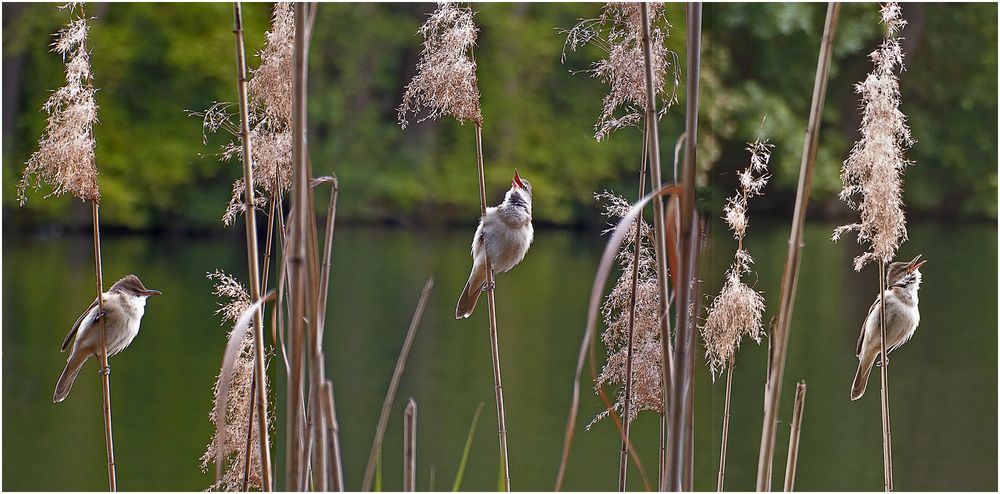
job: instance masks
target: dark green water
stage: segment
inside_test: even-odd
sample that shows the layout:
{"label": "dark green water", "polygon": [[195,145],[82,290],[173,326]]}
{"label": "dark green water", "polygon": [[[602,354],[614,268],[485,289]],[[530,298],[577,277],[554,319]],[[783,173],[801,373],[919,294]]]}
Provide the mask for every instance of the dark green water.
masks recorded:
{"label": "dark green water", "polygon": [[[468,232],[344,228],[336,230],[326,354],[335,387],[348,487],[358,490],[380,407],[402,340],[423,281],[432,273],[437,281],[399,391],[383,453],[384,489],[400,489],[402,408],[408,396],[418,403],[418,486],[427,490],[433,470],[437,490],[450,488],[473,412],[484,403],[463,489],[491,490],[497,481],[496,422],[485,309],[467,321],[455,321],[451,314],[468,270]],[[997,230],[991,225],[952,226],[914,223],[900,257],[923,253],[927,260],[921,296],[922,324],[913,340],[894,354],[890,367],[896,489],[901,490],[997,490]],[[199,470],[199,458],[210,436],[211,388],[220,363],[226,328],[220,327],[205,272],[220,269],[245,277],[245,256],[240,235],[223,238],[165,239],[108,236],[104,240],[106,285],[132,270],[165,296],[150,301],[140,335],[126,352],[113,360],[112,389],[119,488],[123,490],[202,490],[211,480]],[[3,490],[101,490],[107,487],[97,367],[89,363],[66,403],[51,404],[52,388],[66,356],[57,351],[65,332],[94,295],[90,237],[44,239],[8,233],[3,244]],[[859,274],[849,268],[857,244],[828,242],[832,225],[808,226],[778,429],[774,482],[781,487],[794,381],[809,381],[797,480],[798,490],[879,490],[882,484],[880,415],[877,382],[860,402],[851,403],[848,394],[856,363],[853,353],[858,329],[876,292],[874,268]],[[523,265],[498,279],[497,296],[512,482],[516,490],[551,490],[556,472],[587,301],[603,239],[590,232],[540,231]],[[753,489],[760,435],[766,346],[750,344],[739,354],[734,380],[727,488]],[[579,429],[568,472],[568,490],[614,490],[617,478],[618,442],[613,426],[604,421],[586,433],[582,428],[601,406],[586,384]],[[700,360],[696,388],[696,488],[713,490],[718,456],[724,382],[713,384]],[[759,273],[756,287],[766,293],[769,320],[776,302],[788,233],[786,224],[759,222],[751,229],[747,243]],[[703,261],[704,292],[716,292],[735,243],[718,234]],[[655,468],[658,420],[652,415],[637,419],[633,435],[648,469]],[[279,462],[283,454],[285,436],[274,437]],[[643,487],[632,468],[630,487]]]}

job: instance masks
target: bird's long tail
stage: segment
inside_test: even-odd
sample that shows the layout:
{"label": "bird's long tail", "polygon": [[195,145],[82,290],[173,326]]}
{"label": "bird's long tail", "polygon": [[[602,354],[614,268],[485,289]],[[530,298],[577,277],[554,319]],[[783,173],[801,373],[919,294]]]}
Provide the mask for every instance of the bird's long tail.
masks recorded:
{"label": "bird's long tail", "polygon": [[851,399],[852,401],[860,399],[865,392],[869,378],[870,373],[875,361],[873,357],[862,356],[860,360],[859,365],[854,378],[851,394]]}
{"label": "bird's long tail", "polygon": [[66,399],[72,388],[84,363],[86,362],[88,356],[81,357],[77,356],[78,352],[74,352],[67,361],[67,363],[57,382],[53,398],[53,403],[59,403]]}
{"label": "bird's long tail", "polygon": [[473,312],[486,281],[486,271],[485,266],[475,265],[460,297],[457,304],[456,313],[456,319],[463,319],[469,317]]}

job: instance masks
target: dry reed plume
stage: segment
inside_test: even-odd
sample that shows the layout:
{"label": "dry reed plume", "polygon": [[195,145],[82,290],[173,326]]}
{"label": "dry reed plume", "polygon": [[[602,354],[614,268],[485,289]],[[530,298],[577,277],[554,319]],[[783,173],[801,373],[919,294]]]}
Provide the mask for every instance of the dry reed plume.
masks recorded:
{"label": "dry reed plume", "polygon": [[[221,407],[225,407],[225,429],[215,431],[201,459],[203,472],[221,455],[229,464],[220,483],[212,485],[209,490],[240,491],[248,488],[259,489],[261,485],[260,448],[250,448],[250,468],[246,486],[244,482],[244,466],[247,460],[246,438],[248,433],[252,434],[253,445],[258,443],[257,432],[246,419],[251,412],[254,389],[252,385],[254,369],[254,348],[253,333],[247,331],[240,344],[239,352],[234,365],[226,405],[219,402],[220,380],[224,377],[220,373],[213,388],[213,406],[210,415],[212,421]],[[235,324],[251,304],[250,296],[244,286],[227,274],[218,270],[206,276],[215,281],[213,294],[224,301],[215,313],[222,317],[221,323]],[[269,417],[269,429],[274,420]]]}
{"label": "dry reed plume", "polygon": [[762,333],[762,317],[764,309],[764,300],[760,293],[742,282],[741,277],[750,272],[753,259],[744,248],[743,242],[748,224],[747,212],[749,198],[760,195],[769,178],[767,171],[772,145],[758,139],[747,146],[750,156],[750,165],[738,173],[740,184],[735,196],[728,198],[724,211],[724,219],[739,243],[732,264],[726,274],[725,284],[709,308],[705,323],[700,329],[706,348],[706,359],[714,379],[732,360],[744,337],[749,337],[759,344]]}
{"label": "dry reed plume", "polygon": [[[886,26],[886,34],[880,47],[869,55],[875,66],[865,79],[854,88],[861,97],[862,119],[860,130],[861,138],[856,142],[843,166],[841,176],[844,187],[839,196],[860,213],[860,222],[839,227],[834,232],[832,238],[836,241],[847,231],[857,231],[858,243],[868,243],[870,249],[855,259],[854,267],[858,272],[868,262],[880,260],[886,262],[894,259],[897,248],[907,237],[902,201],[901,173],[911,162],[904,158],[904,151],[914,143],[904,115],[899,109],[900,100],[899,83],[895,69],[903,70],[903,56],[898,34],[907,22],[901,18],[901,9],[895,2],[883,4],[880,11],[881,21]],[[860,195],[860,203],[854,202]]]}
{"label": "dry reed plume", "polygon": [[[18,201],[22,207],[26,202],[25,190],[30,187],[36,190],[46,183],[53,189],[46,197],[61,195],[68,192],[77,198],[91,202],[93,245],[95,263],[96,295],[99,312],[104,312],[102,259],[101,250],[99,211],[100,193],[98,184],[93,126],[97,121],[97,108],[87,45],[88,24],[82,3],[69,3],[59,8],[72,12],[79,8],[78,16],[57,33],[51,51],[61,54],[65,62],[66,85],[53,92],[42,107],[48,115],[46,127],[39,141],[39,149],[30,156],[18,185]],[[108,358],[106,341],[105,318],[99,318],[100,352],[98,356],[102,389],[102,405],[109,490],[113,492],[117,490],[110,389],[110,368],[107,364]]]}
{"label": "dry reed plume", "polygon": [[[635,320],[633,328],[633,339],[631,404],[628,414],[628,422],[634,420],[640,411],[649,410],[663,414],[661,382],[660,301],[655,256],[652,243],[653,233],[652,227],[641,218],[629,228],[617,257],[622,273],[602,305],[602,314],[606,327],[601,338],[608,350],[608,359],[595,383],[596,387],[607,385],[621,385],[614,408],[619,414],[624,414],[627,354],[634,263],[638,262],[638,279],[636,285]],[[596,199],[606,201],[604,215],[618,221],[627,214],[632,204],[622,197],[609,192],[594,195]],[[609,415],[609,410],[603,410],[587,427]],[[642,229],[637,237],[635,231],[637,224]],[[640,239],[639,245],[634,241]]]}
{"label": "dry reed plume", "polygon": [[[566,47],[573,51],[586,44],[597,46],[607,53],[607,57],[594,62],[591,69],[580,71],[600,80],[609,86],[609,92],[603,99],[602,111],[595,126],[595,139],[601,141],[616,130],[631,126],[638,126],[642,119],[646,106],[645,85],[645,66],[643,50],[641,3],[607,3],[598,18],[582,20],[571,29],[564,31],[566,38],[563,53],[564,61]],[[650,3],[650,36],[652,44],[652,63],[655,92],[664,102],[659,115],[665,113],[676,100],[676,89],[679,85],[679,67],[676,54],[666,48],[665,43],[671,26],[667,20],[662,3]],[[671,85],[667,85],[667,77],[672,77]]]}
{"label": "dry reed plume", "polygon": [[[275,4],[270,30],[266,34],[266,44],[258,54],[261,63],[256,70],[252,70],[247,85],[250,106],[249,112],[253,181],[256,187],[260,187],[266,194],[255,195],[255,207],[262,208],[268,204],[268,196],[272,202],[290,189],[292,180],[291,81],[294,35],[294,13],[290,2],[279,2]],[[239,136],[239,127],[233,120],[232,103],[223,102],[214,104],[204,112],[194,113],[203,118],[203,130],[205,134],[225,130],[234,136]],[[222,219],[226,226],[231,226],[246,207],[244,199],[245,181],[241,176],[234,181],[231,198]],[[223,161],[242,158],[242,146],[238,139],[223,145],[219,155]]]}
{"label": "dry reed plume", "polygon": [[402,103],[398,108],[398,121],[403,130],[408,126],[407,113],[419,114],[424,111],[429,112],[416,121],[419,122],[444,116],[452,116],[461,123],[468,121],[481,125],[482,118],[476,72],[477,66],[471,52],[475,45],[478,29],[473,20],[473,11],[469,8],[459,8],[454,3],[442,2],[417,32],[424,37],[423,49],[416,68],[416,74],[406,87]]}
{"label": "dry reed plume", "polygon": [[[42,107],[48,115],[46,127],[39,141],[39,149],[30,156],[18,186],[18,202],[23,206],[27,200],[25,192],[29,187],[36,190],[46,183],[53,189],[46,197],[62,195],[67,192],[82,200],[100,202],[100,192],[98,186],[93,127],[97,120],[97,110],[88,50],[86,44],[89,27],[81,5],[79,16],[56,34],[51,51],[60,54],[65,60],[66,84],[52,93]],[[79,5],[70,3],[59,8],[72,11]]]}

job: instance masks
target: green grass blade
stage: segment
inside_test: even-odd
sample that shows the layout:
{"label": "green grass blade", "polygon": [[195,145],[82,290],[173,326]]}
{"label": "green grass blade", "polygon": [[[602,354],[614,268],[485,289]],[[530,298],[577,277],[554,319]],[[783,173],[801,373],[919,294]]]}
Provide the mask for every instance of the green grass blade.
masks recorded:
{"label": "green grass blade", "polygon": [[452,488],[452,492],[458,492],[460,489],[468,459],[470,454],[472,442],[475,434],[475,430],[479,419],[480,414],[484,404],[481,402],[477,408],[470,426],[463,452]]}

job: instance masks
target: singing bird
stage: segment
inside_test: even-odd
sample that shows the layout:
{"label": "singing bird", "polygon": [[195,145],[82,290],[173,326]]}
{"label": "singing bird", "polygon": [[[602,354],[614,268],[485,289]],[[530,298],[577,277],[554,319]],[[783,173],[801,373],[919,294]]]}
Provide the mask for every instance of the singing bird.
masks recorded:
{"label": "singing bird", "polygon": [[67,359],[67,363],[57,382],[53,398],[54,403],[62,402],[68,395],[82,367],[92,355],[100,362],[101,347],[99,318],[104,318],[105,336],[108,357],[115,355],[128,347],[138,333],[146,302],[149,296],[161,295],[160,291],[146,289],[137,276],[129,274],[112,285],[108,291],[102,294],[103,306],[102,314],[96,299],[76,321],[64,340],[60,351],[65,352],[72,342],[72,349]]}
{"label": "singing bird", "polygon": [[503,201],[499,206],[487,208],[486,214],[481,220],[473,239],[471,253],[473,260],[471,273],[457,304],[456,319],[468,318],[473,312],[481,292],[493,287],[486,287],[487,277],[487,256],[490,261],[493,273],[505,273],[522,261],[533,240],[532,213],[532,187],[528,180],[520,179],[516,168],[511,187],[506,193]]}
{"label": "singing bird", "polygon": [[[918,306],[918,293],[921,281],[921,274],[919,269],[927,260],[921,261],[919,255],[909,262],[894,262],[889,265],[886,275],[885,301],[887,309],[885,313],[886,355],[907,342],[913,335],[920,321]],[[859,363],[853,383],[851,394],[852,401],[861,398],[865,392],[870,372],[874,364],[880,360],[880,340],[881,298],[877,298],[870,309],[861,331],[857,344],[857,355]]]}

